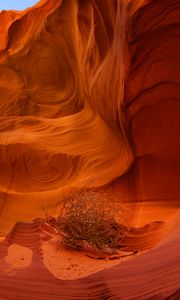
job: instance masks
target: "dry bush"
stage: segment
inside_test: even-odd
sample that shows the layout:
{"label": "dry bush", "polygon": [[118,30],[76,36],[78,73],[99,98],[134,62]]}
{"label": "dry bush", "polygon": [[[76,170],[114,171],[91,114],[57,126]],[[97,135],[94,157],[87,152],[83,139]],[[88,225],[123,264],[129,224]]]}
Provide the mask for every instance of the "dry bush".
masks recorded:
{"label": "dry bush", "polygon": [[118,200],[118,194],[112,194],[91,190],[80,190],[79,192],[69,197],[63,202],[63,206],[56,212],[57,216],[53,218],[48,217],[48,222],[57,229],[62,242],[64,246],[72,249],[85,250],[87,247],[97,251],[105,252],[111,250],[117,250],[121,248],[121,243],[128,230],[126,219],[126,210]]}

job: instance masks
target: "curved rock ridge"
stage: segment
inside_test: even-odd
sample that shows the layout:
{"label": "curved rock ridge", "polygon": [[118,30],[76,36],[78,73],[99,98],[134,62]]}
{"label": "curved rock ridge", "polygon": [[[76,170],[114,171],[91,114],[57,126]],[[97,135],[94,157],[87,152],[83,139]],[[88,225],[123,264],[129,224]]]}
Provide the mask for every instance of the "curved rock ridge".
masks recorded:
{"label": "curved rock ridge", "polygon": [[[14,244],[20,245],[20,246],[29,248],[32,250],[40,249],[43,241],[47,241],[53,237],[53,236],[57,236],[57,231],[44,220],[39,218],[34,220],[30,222],[19,222],[15,224],[15,225],[3,241],[2,246],[8,247]],[[134,252],[146,250],[151,248],[159,243],[161,239],[165,237],[167,234],[169,227],[166,223],[162,222],[154,222],[139,228],[130,227],[122,242],[122,248],[124,252]]]}
{"label": "curved rock ridge", "polygon": [[6,256],[7,255],[7,251],[10,246],[14,244],[24,247],[28,248],[33,251],[33,255],[38,257],[38,260],[41,260],[43,256],[41,246],[42,242],[51,239],[53,234],[55,234],[55,230],[46,223],[45,223],[43,219],[36,219],[32,222],[20,222],[16,223],[12,230],[10,231],[2,243],[0,250],[1,255],[3,252]]}
{"label": "curved rock ridge", "polygon": [[[34,220],[33,222],[17,224],[9,235],[4,243],[0,248],[0,258],[1,262],[0,267],[0,274],[1,284],[0,288],[2,300],[9,299],[20,299],[24,297],[28,299],[59,299],[60,296],[62,300],[71,299],[96,299],[100,300],[105,298],[114,299],[140,299],[144,300],[149,299],[166,299],[164,298],[170,299],[179,295],[178,288],[180,288],[179,276],[180,266],[180,244],[179,233],[176,231],[179,226],[179,214],[169,222],[169,232],[163,240],[158,245],[148,252],[136,257],[132,260],[126,261],[108,270],[104,270],[80,280],[75,280],[65,281],[57,279],[51,274],[44,264],[42,250],[42,242],[53,237],[53,229],[41,220]],[[30,266],[21,268],[9,268],[9,264],[3,258],[8,254],[2,251],[13,244],[17,244],[30,248],[33,252],[32,262]]]}

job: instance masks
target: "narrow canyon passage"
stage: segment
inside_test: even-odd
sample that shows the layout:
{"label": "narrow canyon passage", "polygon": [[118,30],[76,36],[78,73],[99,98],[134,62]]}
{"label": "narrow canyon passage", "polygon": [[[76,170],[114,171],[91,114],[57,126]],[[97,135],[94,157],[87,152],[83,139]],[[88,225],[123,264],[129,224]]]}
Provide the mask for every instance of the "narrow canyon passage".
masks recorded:
{"label": "narrow canyon passage", "polygon": [[[0,300],[83,299],[143,299],[179,299],[180,283],[180,239],[179,235],[180,221],[179,209],[180,187],[180,142],[179,138],[180,124],[180,4],[179,0],[41,0],[33,7],[23,11],[0,11],[0,199],[0,278]],[[96,269],[92,261],[92,272],[88,272],[91,259],[82,259],[81,267],[87,263],[85,275],[75,280],[62,280],[59,271],[53,273],[47,253],[53,248],[54,233],[42,223],[40,218],[44,217],[44,209],[51,209],[65,198],[69,192],[86,186],[120,195],[119,200],[128,208],[131,229],[124,242],[124,250],[139,253],[130,259],[113,263],[107,269],[101,261]],[[13,251],[19,253],[17,257],[13,257]]]}

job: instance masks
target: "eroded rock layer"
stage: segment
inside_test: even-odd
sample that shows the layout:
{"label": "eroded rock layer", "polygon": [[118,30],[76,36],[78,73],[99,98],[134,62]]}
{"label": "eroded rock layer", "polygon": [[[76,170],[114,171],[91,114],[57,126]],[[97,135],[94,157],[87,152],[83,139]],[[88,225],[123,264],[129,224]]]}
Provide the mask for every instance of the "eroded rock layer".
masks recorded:
{"label": "eroded rock layer", "polygon": [[122,110],[124,91],[124,83],[129,61],[125,31],[127,19],[127,3],[113,1],[43,1],[33,8],[20,13],[12,12],[1,12],[0,18],[6,25],[1,35],[0,60],[0,85],[1,101],[0,108],[1,114],[0,125],[1,163],[0,167],[1,183],[1,227],[5,229],[9,226],[5,223],[12,209],[17,221],[20,216],[25,219],[37,216],[42,211],[42,206],[47,207],[61,200],[64,194],[64,189],[68,190],[73,186],[81,186],[86,185],[100,186],[111,181],[125,172],[132,163],[133,156],[124,131],[124,115]]}

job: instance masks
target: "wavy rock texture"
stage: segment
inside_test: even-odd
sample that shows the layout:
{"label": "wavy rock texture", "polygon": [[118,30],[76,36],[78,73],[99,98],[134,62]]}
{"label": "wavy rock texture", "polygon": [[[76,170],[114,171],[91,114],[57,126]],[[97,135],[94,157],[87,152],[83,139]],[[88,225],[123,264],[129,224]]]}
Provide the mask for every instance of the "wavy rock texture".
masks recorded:
{"label": "wavy rock texture", "polygon": [[[176,219],[169,224],[170,232],[163,241],[151,251],[108,270],[99,272],[95,274],[79,280],[71,280],[67,281],[56,279],[45,266],[43,262],[43,256],[42,245],[43,241],[51,238],[53,233],[51,230],[38,219],[33,222],[25,223],[22,222],[17,224],[7,237],[0,249],[0,285],[1,299],[41,299],[98,299],[96,300],[108,299],[178,299],[179,293],[178,288],[179,284],[180,260],[180,236],[176,229],[180,226],[179,221],[179,213]],[[30,265],[25,268],[11,268],[9,264],[4,260],[7,254],[9,246],[14,243],[31,249],[32,253],[32,261]],[[155,234],[152,229],[151,234]]]}
{"label": "wavy rock texture", "polygon": [[[44,1],[32,9],[19,13],[1,12],[1,18],[6,24],[6,30],[2,33],[0,58],[1,90],[1,133],[0,137],[1,149],[1,226],[5,231],[8,225],[6,222],[10,209],[15,212],[16,220],[21,216],[26,219],[38,215],[42,210],[42,204],[46,207],[60,200],[63,196],[63,189],[86,184],[96,186],[107,183],[125,172],[132,162],[133,156],[123,129],[122,106],[123,101],[125,73],[128,63],[128,56],[125,60],[127,44],[125,40],[125,16],[126,5],[106,2],[72,1]],[[106,13],[111,12],[105,16],[101,14],[101,5]],[[25,201],[27,207],[23,209]]]}
{"label": "wavy rock texture", "polygon": [[[42,0],[35,6],[22,12],[4,11],[0,12],[0,155],[0,233],[4,238],[17,221],[27,221],[42,216],[42,208],[50,208],[76,187],[88,186],[99,187],[106,185],[103,189],[121,193],[123,200],[133,207],[132,225],[138,227],[157,221],[164,221],[164,225],[157,222],[134,230],[125,242],[125,246],[133,251],[150,248],[156,244],[155,248],[144,254],[109,270],[98,273],[81,280],[68,282],[56,279],[45,267],[42,261],[41,239],[44,235],[37,220],[27,226],[23,223],[15,227],[7,237],[0,250],[2,263],[0,273],[0,299],[81,299],[179,299],[180,280],[178,276],[179,268],[179,214],[174,217],[179,208],[180,191],[179,187],[180,169],[179,160],[180,142],[179,138],[180,122],[179,97],[180,93],[180,4],[178,0],[46,0]],[[17,244],[30,249],[33,253],[31,265],[19,271],[15,270],[8,274],[8,263],[4,261],[9,245]]]}

